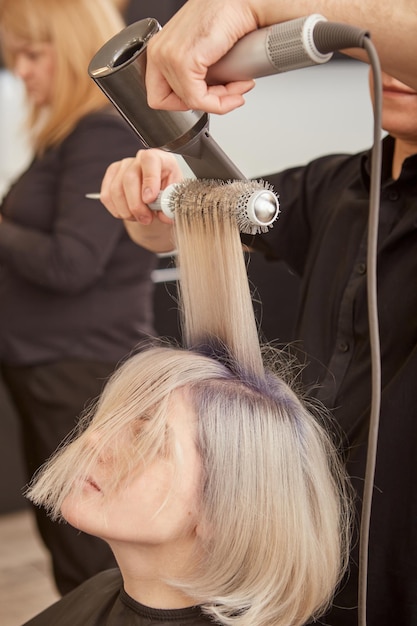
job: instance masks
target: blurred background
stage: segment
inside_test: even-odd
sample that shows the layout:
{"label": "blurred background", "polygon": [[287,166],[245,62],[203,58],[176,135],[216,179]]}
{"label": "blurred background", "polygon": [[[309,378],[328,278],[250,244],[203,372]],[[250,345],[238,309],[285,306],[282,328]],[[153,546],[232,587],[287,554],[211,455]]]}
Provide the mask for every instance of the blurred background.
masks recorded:
{"label": "blurred background", "polygon": [[[246,96],[246,106],[225,116],[210,116],[210,127],[213,137],[247,177],[268,178],[268,174],[290,166],[302,164],[318,156],[334,152],[355,152],[372,145],[372,131],[373,119],[368,90],[368,65],[336,55],[332,61],[324,65],[259,79],[253,91]],[[262,332],[267,339],[285,343],[291,339],[298,288],[297,280],[283,264],[269,264],[255,253],[249,258],[248,273],[253,286],[256,312]],[[23,87],[4,67],[0,67],[0,199],[16,177],[28,163],[31,157],[23,126],[25,112]],[[24,481],[20,452],[18,423],[0,379],[0,533],[1,553],[7,539],[1,535],[1,520],[13,520],[13,514],[26,510],[27,505],[23,496]],[[175,304],[176,284],[170,256],[159,259],[159,269],[154,273],[156,327],[160,335],[179,337]],[[161,2],[157,15],[154,8],[157,3],[133,1],[129,4],[124,1],[127,21],[132,22],[145,16],[155,17],[163,24],[183,2]],[[8,621],[0,615],[2,626],[18,625],[18,621]],[[0,604],[5,581],[0,572]],[[271,275],[278,288],[271,291]]]}

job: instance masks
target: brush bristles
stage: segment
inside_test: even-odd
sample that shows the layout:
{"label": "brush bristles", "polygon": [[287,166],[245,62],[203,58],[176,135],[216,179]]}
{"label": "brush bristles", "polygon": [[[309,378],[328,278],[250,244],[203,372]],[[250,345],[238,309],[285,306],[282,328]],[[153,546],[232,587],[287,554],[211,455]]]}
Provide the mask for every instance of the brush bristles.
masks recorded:
{"label": "brush bristles", "polygon": [[255,234],[268,231],[270,226],[266,225],[255,224],[250,218],[247,210],[249,201],[254,192],[265,190],[271,191],[273,187],[264,181],[237,180],[233,181],[226,181],[211,179],[190,179],[177,184],[170,198],[170,208],[174,214],[179,212],[191,216],[197,213],[204,218],[204,214],[209,214],[214,210],[219,214],[223,215],[225,219],[235,220],[240,232],[248,234]]}

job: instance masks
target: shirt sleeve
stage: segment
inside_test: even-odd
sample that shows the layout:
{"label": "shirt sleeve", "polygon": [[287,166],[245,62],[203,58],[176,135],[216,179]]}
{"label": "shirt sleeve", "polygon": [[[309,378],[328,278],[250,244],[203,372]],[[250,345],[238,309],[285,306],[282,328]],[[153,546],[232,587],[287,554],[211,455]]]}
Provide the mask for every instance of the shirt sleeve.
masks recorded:
{"label": "shirt sleeve", "polygon": [[120,239],[127,236],[122,221],[113,218],[99,201],[85,198],[86,193],[100,191],[102,178],[109,164],[127,156],[133,156],[141,146],[139,139],[135,136],[124,120],[115,115],[102,113],[89,116],[80,122],[76,129],[54,152],[54,161],[41,157],[54,170],[46,175],[41,168],[37,183],[32,186],[33,196],[24,198],[33,211],[47,212],[46,206],[41,206],[35,191],[40,190],[40,197],[46,197],[42,186],[48,185],[47,196],[51,201],[48,227],[38,228],[5,216],[0,224],[0,261],[31,283],[61,293],[78,293],[90,287],[103,273]]}

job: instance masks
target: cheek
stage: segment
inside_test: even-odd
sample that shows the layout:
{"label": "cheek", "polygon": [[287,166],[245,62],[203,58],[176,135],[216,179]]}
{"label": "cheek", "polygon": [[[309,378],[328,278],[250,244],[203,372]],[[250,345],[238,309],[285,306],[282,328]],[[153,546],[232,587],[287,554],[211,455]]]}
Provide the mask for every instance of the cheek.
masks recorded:
{"label": "cheek", "polygon": [[50,80],[53,81],[55,77],[56,72],[55,65],[54,61],[50,60],[48,64],[48,66],[46,72]]}
{"label": "cheek", "polygon": [[54,88],[55,73],[53,69],[51,67],[48,72],[45,73],[45,85],[50,95],[52,95]]}
{"label": "cheek", "polygon": [[201,469],[199,464],[193,467],[188,474],[184,476],[183,488],[179,490],[177,495],[175,496],[180,504],[184,519],[187,523],[192,525],[198,523],[200,519],[201,503]]}
{"label": "cheek", "polygon": [[54,90],[55,73],[55,67],[53,62],[50,59],[47,63],[46,61],[44,65],[41,69],[40,72],[45,93],[47,94],[50,99]]}
{"label": "cheek", "polygon": [[401,96],[397,97],[385,97],[383,101],[383,120],[392,124],[399,123],[403,125],[415,125],[417,128],[417,97]]}

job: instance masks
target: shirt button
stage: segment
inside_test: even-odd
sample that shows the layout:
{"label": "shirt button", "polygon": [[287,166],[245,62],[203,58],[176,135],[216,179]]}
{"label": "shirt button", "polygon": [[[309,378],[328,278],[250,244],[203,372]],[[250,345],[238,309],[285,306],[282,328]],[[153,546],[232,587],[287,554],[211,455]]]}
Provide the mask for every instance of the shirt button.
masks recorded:
{"label": "shirt button", "polygon": [[366,264],[364,263],[359,263],[357,266],[357,273],[362,275],[366,273]]}
{"label": "shirt button", "polygon": [[349,345],[347,342],[341,341],[338,346],[339,350],[339,351],[344,353],[348,351],[349,349]]}
{"label": "shirt button", "polygon": [[388,195],[389,200],[393,201],[397,201],[399,198],[399,193],[398,191],[393,189],[393,190],[390,191]]}

